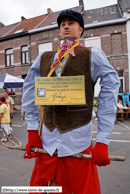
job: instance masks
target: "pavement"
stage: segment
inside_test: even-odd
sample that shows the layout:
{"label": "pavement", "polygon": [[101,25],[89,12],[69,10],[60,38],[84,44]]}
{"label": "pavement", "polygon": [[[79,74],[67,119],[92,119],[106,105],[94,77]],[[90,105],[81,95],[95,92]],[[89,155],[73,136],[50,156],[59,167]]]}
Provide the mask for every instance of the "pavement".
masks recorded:
{"label": "pavement", "polygon": [[[35,159],[28,160],[24,159],[23,158],[24,151],[17,150],[15,149],[11,149],[7,148],[0,144],[0,186],[29,186],[30,184],[30,179],[33,168],[34,167]],[[28,140],[27,127],[26,122],[25,120],[21,121],[21,114],[20,110],[15,108],[14,110],[13,125],[13,131],[15,135],[22,143],[22,147],[26,148],[25,147]],[[3,132],[1,130],[0,132],[0,138],[4,137],[3,136]],[[9,141],[5,143],[6,145],[13,146]],[[13,135],[11,135],[14,142],[18,144]]]}
{"label": "pavement", "polygon": [[[125,162],[111,161],[111,165],[104,167],[98,167],[99,178],[101,187],[101,194],[130,194],[130,137],[130,117],[129,120],[125,120],[124,123],[118,121],[114,126],[109,146],[109,155],[119,156],[123,156],[126,158]],[[0,186],[29,186],[31,174],[35,163],[35,159],[23,159],[24,151],[14,149],[10,149],[0,144]],[[20,106],[15,106],[14,112],[13,125],[13,131],[16,137],[22,142],[22,146],[25,148],[28,138],[27,130],[27,124],[25,120],[21,121]],[[95,146],[97,131],[97,122],[93,118],[93,122],[92,139],[93,143]],[[3,133],[0,129],[0,138],[3,138]],[[19,143],[15,139],[12,134],[12,140],[17,143]],[[12,145],[9,141],[5,145]]]}

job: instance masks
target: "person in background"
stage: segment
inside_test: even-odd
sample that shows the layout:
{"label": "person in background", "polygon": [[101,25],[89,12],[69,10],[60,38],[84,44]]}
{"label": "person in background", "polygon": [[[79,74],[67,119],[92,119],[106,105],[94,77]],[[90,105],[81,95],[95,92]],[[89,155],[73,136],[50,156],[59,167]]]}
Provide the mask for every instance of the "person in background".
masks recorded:
{"label": "person in background", "polygon": [[96,122],[98,119],[96,116],[96,114],[94,110],[92,111],[92,115],[94,118]]}
{"label": "person in background", "polygon": [[123,109],[119,109],[119,108],[123,108],[122,98],[119,94],[118,96],[117,101],[117,106],[116,119],[115,121],[117,121],[118,117],[118,113],[121,113],[121,121],[124,122],[123,116],[124,118],[124,113]]}
{"label": "person in background", "polygon": [[[25,114],[25,120],[29,123],[27,124],[28,136],[28,141],[24,158],[29,158],[36,157],[35,164],[30,183],[31,186],[46,186],[46,180],[55,181],[60,186],[62,186],[62,194],[100,194],[100,187],[96,165],[101,166],[105,166],[110,164],[110,159],[108,155],[108,146],[115,120],[115,116],[117,105],[117,96],[119,89],[120,82],[116,71],[109,63],[103,51],[96,47],[87,48],[79,42],[79,40],[84,31],[84,21],[81,13],[73,10],[64,10],[58,15],[57,22],[59,27],[62,41],[64,40],[63,44],[59,47],[58,52],[52,51],[41,53],[37,58],[31,67],[25,80],[23,87],[22,103]],[[44,121],[42,125],[41,138],[38,134],[38,130],[40,125],[39,111],[38,106],[35,105],[35,77],[46,77],[50,71],[50,67],[56,67],[56,65],[59,60],[58,66],[55,70],[55,76],[59,77],[62,76],[68,76],[85,75],[85,80],[86,104],[83,105],[71,106],[72,110],[69,105],[59,106],[60,105],[52,106],[44,106]],[[92,138],[92,112],[93,106],[94,86],[99,77],[101,77],[101,89],[99,97],[98,118],[98,123],[96,143],[95,147],[93,149]],[[69,156],[79,152],[86,154],[92,154],[92,158],[91,160],[68,157]],[[40,154],[36,152],[31,152],[31,147],[43,148],[47,150],[48,154]],[[61,60],[63,56],[65,56],[65,60]],[[57,150],[57,155],[53,154]]]}
{"label": "person in background", "polygon": [[[93,108],[92,115],[94,118],[96,122],[98,119],[94,110]],[[97,106],[98,103],[95,99],[93,102],[93,106]]]}
{"label": "person in background", "polygon": [[22,98],[20,102],[21,104],[21,120],[25,119],[24,118],[24,111],[22,105]]}
{"label": "person in background", "polygon": [[[0,103],[2,104],[0,107],[0,119],[1,127],[4,128],[5,131],[10,138],[11,138],[10,133],[9,127],[10,119],[10,108],[8,103],[6,102],[5,97],[1,97]],[[1,139],[2,142],[6,142],[7,141],[7,137],[5,133],[3,132],[4,137]]]}
{"label": "person in background", "polygon": [[5,98],[7,103],[9,104],[10,108],[10,131],[14,130],[12,128],[12,122],[14,110],[14,102],[13,98],[10,97],[8,91],[6,91],[4,92],[4,96]]}
{"label": "person in background", "polygon": [[[130,93],[127,93],[126,89],[125,91],[124,89],[123,93],[120,94],[120,95],[122,98],[122,102],[124,106],[129,107],[130,107]],[[128,118],[128,113],[126,113],[126,121]]]}

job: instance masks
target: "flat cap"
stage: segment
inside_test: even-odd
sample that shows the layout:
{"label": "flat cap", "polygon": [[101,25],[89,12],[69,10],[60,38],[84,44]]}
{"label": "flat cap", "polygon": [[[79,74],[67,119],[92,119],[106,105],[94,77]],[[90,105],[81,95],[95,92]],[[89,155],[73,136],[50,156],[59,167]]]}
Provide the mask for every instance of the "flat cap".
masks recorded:
{"label": "flat cap", "polygon": [[81,36],[83,34],[84,30],[84,20],[81,13],[70,9],[66,9],[66,10],[60,12],[60,13],[57,19],[57,23],[59,28],[60,28],[60,25],[62,21],[65,17],[72,17],[73,18],[79,23],[83,30]]}

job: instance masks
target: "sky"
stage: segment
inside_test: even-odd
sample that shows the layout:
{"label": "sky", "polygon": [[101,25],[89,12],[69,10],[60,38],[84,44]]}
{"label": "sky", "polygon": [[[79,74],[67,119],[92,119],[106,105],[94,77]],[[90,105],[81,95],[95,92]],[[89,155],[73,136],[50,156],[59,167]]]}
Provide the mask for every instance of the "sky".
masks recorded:
{"label": "sky", "polygon": [[[79,0],[0,0],[0,22],[4,24],[4,25],[8,25],[21,21],[21,16],[23,16],[27,19],[35,17],[46,14],[47,12],[47,8],[52,8],[50,9],[54,12],[78,6],[79,4]],[[117,4],[117,0],[83,0],[84,2],[85,11],[86,10],[93,9],[107,6],[115,4]]]}

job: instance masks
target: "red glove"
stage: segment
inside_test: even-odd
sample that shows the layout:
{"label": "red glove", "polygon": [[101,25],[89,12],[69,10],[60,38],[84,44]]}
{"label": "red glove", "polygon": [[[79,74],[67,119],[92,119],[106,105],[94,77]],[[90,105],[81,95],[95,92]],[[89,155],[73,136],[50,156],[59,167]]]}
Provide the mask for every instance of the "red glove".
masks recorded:
{"label": "red glove", "polygon": [[32,159],[30,158],[35,157],[39,155],[41,155],[37,152],[35,152],[31,153],[31,147],[34,148],[42,148],[42,142],[40,136],[38,134],[38,130],[28,130],[28,143],[27,143],[25,151],[26,151],[26,152],[23,157],[25,158]]}
{"label": "red glove", "polygon": [[96,143],[95,147],[92,152],[92,159],[93,163],[97,165],[98,166],[105,166],[110,164],[110,160],[108,156],[108,146],[106,144],[100,143]]}

